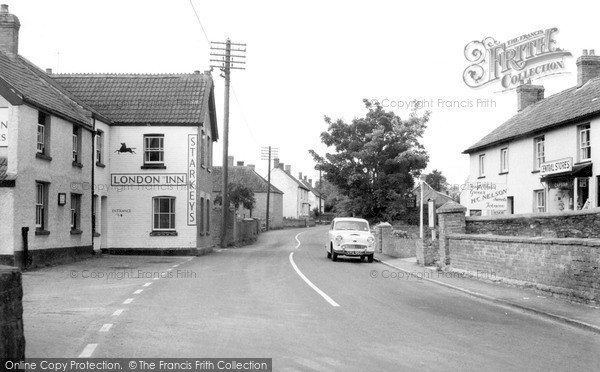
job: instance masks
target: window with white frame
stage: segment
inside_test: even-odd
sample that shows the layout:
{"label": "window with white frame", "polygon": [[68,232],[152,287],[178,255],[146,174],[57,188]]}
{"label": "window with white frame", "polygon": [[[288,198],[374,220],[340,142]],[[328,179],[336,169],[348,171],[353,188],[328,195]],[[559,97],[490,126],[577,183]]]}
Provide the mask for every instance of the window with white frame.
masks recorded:
{"label": "window with white frame", "polygon": [[534,190],[534,212],[541,213],[546,211],[546,207],[545,192],[544,190]]}
{"label": "window with white frame", "polygon": [[500,169],[501,173],[505,173],[508,172],[508,148],[506,147],[507,148],[502,148],[500,151]]}
{"label": "window with white frame", "polygon": [[207,137],[205,133],[203,132],[202,132],[200,144],[201,147],[200,152],[200,156],[201,158],[200,163],[202,166],[206,166],[206,139]]}
{"label": "window with white frame", "polygon": [[153,230],[158,231],[175,230],[175,197],[163,196],[159,197],[153,197]]}
{"label": "window with white frame", "polygon": [[479,154],[479,177],[484,177],[485,175],[485,154],[481,154],[480,156]]}
{"label": "window with white frame", "polygon": [[546,137],[542,136],[534,139],[534,168],[535,170],[539,170],[541,166],[541,164],[545,162],[545,138]]}
{"label": "window with white frame", "polygon": [[37,153],[44,155],[48,155],[49,151],[49,116],[42,112],[38,112],[37,134],[36,139],[37,144],[36,145],[36,149]]}
{"label": "window with white frame", "polygon": [[144,136],[144,164],[164,164],[164,134],[149,134]]}
{"label": "window with white frame", "polygon": [[81,128],[75,125],[73,126],[72,141],[72,160],[74,164],[80,164],[81,162],[81,158],[80,154],[81,150]]}
{"label": "window with white frame", "polygon": [[80,229],[80,225],[81,201],[81,195],[79,194],[71,193],[71,204],[70,202],[71,210],[71,229],[74,230],[78,230]]}
{"label": "window with white frame", "polygon": [[45,216],[47,208],[46,188],[47,188],[46,184],[40,182],[36,182],[36,228],[39,230],[43,230],[46,226],[45,222],[46,222]]}
{"label": "window with white frame", "polygon": [[591,149],[590,128],[590,124],[586,124],[578,127],[579,137],[579,161],[586,161],[591,159]]}
{"label": "window with white frame", "polygon": [[103,164],[103,152],[104,140],[103,131],[98,130],[96,133],[96,160],[97,164]]}

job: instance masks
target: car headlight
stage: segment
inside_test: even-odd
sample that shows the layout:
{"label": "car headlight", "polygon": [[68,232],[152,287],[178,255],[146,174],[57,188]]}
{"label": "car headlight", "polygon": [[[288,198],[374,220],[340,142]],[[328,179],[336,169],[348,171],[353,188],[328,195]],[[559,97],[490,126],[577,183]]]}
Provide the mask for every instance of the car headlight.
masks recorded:
{"label": "car headlight", "polygon": [[368,244],[373,244],[374,242],[374,238],[373,236],[369,236],[367,239]]}
{"label": "car headlight", "polygon": [[342,243],[341,242],[343,239],[344,238],[340,235],[339,235],[335,237],[335,241],[338,243]]}

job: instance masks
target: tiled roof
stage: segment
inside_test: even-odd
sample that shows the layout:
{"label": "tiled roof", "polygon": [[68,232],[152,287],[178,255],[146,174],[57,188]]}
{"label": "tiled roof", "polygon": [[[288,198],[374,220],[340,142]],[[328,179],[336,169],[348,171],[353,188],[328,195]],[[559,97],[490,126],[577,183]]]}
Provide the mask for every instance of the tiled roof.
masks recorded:
{"label": "tiled roof", "polygon": [[496,144],[536,133],[554,127],[586,119],[600,114],[600,77],[588,81],[583,86],[570,88],[527,107],[498,127],[479,141],[463,152],[471,153]]}
{"label": "tiled roof", "polygon": [[319,191],[314,188],[310,183],[302,179],[303,180],[300,180],[309,190],[310,191],[314,193],[318,198],[320,195]]}
{"label": "tiled roof", "polygon": [[290,178],[296,183],[298,184],[298,186],[308,191],[310,191],[308,187],[302,182],[297,179],[294,177],[289,173],[280,168],[274,168],[274,170],[278,170],[282,172]]}
{"label": "tiled roof", "polygon": [[62,117],[87,126],[91,126],[89,118],[91,114],[89,110],[87,110],[69,93],[52,81],[43,71],[21,56],[13,57],[7,56],[4,52],[0,52],[0,85],[19,97],[24,101],[36,107],[41,108]]}
{"label": "tiled roof", "polygon": [[0,158],[0,182],[5,181],[13,181],[17,179],[16,175],[7,173],[7,167],[8,165],[7,158]]}
{"label": "tiled roof", "polygon": [[[251,188],[254,193],[266,193],[268,188],[268,181],[258,174],[252,168],[244,166],[228,166],[228,182],[242,184]],[[213,192],[221,192],[222,188],[222,180],[223,168],[219,166],[212,167],[213,170]],[[271,184],[271,193],[283,194],[284,193]]]}
{"label": "tiled roof", "polygon": [[212,77],[207,74],[195,73],[191,74],[56,74],[51,77],[75,96],[107,117],[117,124],[198,124],[203,122],[205,112],[212,87]]}

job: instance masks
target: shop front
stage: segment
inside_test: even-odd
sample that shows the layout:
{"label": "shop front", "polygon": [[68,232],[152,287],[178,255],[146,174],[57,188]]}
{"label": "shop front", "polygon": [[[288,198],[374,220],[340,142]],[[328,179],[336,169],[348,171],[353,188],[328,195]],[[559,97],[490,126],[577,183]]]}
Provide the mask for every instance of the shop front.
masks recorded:
{"label": "shop front", "polygon": [[592,196],[592,162],[573,164],[572,158],[565,158],[542,164],[540,171],[541,182],[545,185],[546,189],[548,212],[559,212],[569,210],[575,210],[588,209],[596,206]]}

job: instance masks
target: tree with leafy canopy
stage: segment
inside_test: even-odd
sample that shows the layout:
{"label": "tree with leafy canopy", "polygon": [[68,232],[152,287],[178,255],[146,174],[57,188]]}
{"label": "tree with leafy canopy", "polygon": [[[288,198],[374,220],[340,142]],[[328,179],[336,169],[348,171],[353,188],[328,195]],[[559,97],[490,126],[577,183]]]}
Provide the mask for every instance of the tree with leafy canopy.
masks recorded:
{"label": "tree with leafy canopy", "polygon": [[[254,209],[256,202],[255,198],[254,193],[252,189],[244,185],[237,183],[228,183],[228,189],[230,205],[234,206],[236,210],[241,206],[251,211]],[[220,194],[215,197],[214,204],[222,204],[222,195]]]}
{"label": "tree with leafy canopy", "polygon": [[446,178],[440,170],[435,169],[429,173],[425,175],[425,182],[435,190],[443,193],[448,191],[448,183]]}
{"label": "tree with leafy canopy", "polygon": [[423,146],[419,141],[422,137],[430,115],[429,110],[419,116],[416,108],[412,111],[407,119],[403,120],[392,111],[385,111],[380,104],[363,99],[367,112],[365,118],[355,118],[350,125],[340,119],[333,121],[328,117],[324,118],[329,127],[327,131],[321,134],[321,139],[324,144],[335,149],[335,153],[326,153],[323,158],[313,150],[309,151],[317,164],[316,168],[323,171],[325,179],[338,187],[341,193],[349,198],[350,202],[346,207],[351,214],[372,220],[380,219],[393,220],[406,211],[405,196],[414,186],[414,180],[426,168],[429,157]]}

